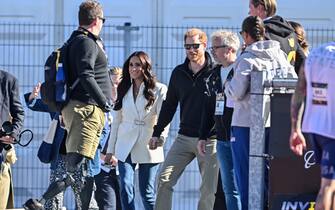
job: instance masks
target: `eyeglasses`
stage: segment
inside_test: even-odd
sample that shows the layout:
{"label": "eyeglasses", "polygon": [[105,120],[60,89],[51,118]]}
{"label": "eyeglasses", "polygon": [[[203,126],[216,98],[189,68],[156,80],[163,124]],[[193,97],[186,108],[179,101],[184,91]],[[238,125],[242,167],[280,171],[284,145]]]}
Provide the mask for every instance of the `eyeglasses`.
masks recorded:
{"label": "eyeglasses", "polygon": [[191,48],[194,49],[199,49],[199,48],[201,44],[202,43],[196,43],[194,44],[184,44],[184,48],[187,50],[190,50]]}
{"label": "eyeglasses", "polygon": [[239,33],[242,37],[244,31],[240,31]]}
{"label": "eyeglasses", "polygon": [[103,24],[105,23],[106,19],[102,17],[98,16],[99,19],[102,20]]}
{"label": "eyeglasses", "polygon": [[225,48],[230,46],[225,45],[221,45],[219,46],[213,46],[209,48],[211,51],[214,51],[220,48]]}

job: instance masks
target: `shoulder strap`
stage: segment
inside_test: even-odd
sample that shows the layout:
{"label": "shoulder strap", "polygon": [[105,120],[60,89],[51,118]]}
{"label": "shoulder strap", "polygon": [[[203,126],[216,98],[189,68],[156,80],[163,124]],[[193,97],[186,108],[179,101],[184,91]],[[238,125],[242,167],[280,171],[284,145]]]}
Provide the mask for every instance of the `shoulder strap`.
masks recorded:
{"label": "shoulder strap", "polygon": [[227,79],[228,80],[232,79],[232,78],[234,74],[234,68],[233,66],[228,74]]}
{"label": "shoulder strap", "polygon": [[[90,34],[87,30],[83,28],[79,28],[80,34],[74,37],[67,40],[66,43],[68,46],[66,47],[69,47],[73,42],[74,41],[78,39],[79,38],[87,37],[91,39],[98,45],[97,40],[97,38]],[[69,93],[71,93],[78,84],[79,82],[79,78],[77,78],[69,88]],[[68,56],[68,52],[66,52],[66,57]],[[67,67],[69,66],[68,64]]]}
{"label": "shoulder strap", "polygon": [[224,84],[223,82],[222,86],[222,90],[224,93],[225,89],[225,84],[226,82],[229,81],[231,80],[234,74],[234,67],[232,67],[227,76],[226,81]]}
{"label": "shoulder strap", "polygon": [[[65,55],[64,53],[65,60],[63,59],[63,65],[65,65],[68,70],[67,69],[66,73],[68,79],[69,66],[71,65],[68,65],[68,54],[69,49],[68,49],[71,44],[76,40],[81,37],[83,37],[88,36],[88,32],[84,31],[83,31],[82,35],[80,35],[73,37],[70,38],[63,44],[67,46],[66,47],[64,51]],[[78,78],[71,84],[73,85],[69,85],[68,93],[71,94],[71,93],[78,84],[79,82],[79,78]],[[66,65],[64,62],[64,61],[66,61]]]}

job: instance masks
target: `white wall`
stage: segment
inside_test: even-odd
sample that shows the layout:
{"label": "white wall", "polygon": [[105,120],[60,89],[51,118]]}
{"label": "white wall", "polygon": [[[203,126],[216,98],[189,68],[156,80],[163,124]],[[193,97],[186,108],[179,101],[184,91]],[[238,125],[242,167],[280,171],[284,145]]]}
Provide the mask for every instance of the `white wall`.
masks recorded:
{"label": "white wall", "polygon": [[278,3],[278,9],[277,14],[278,14],[290,20],[294,20],[301,23],[306,27],[311,28],[329,28],[335,26],[335,15],[334,11],[335,7],[335,0],[321,0],[323,1],[317,0],[280,0]]}
{"label": "white wall", "polygon": [[54,0],[1,0],[0,13],[0,22],[31,22],[37,23],[49,21],[47,22],[53,22],[54,20],[53,16],[54,12]]}
{"label": "white wall", "polygon": [[[248,0],[209,0],[205,1],[201,0],[112,0],[101,0],[107,20],[113,24],[122,24],[125,22],[130,22],[134,25],[190,25],[192,24],[210,26],[239,26],[248,13]],[[77,23],[77,15],[78,7],[82,0],[63,0],[64,5],[64,15],[60,12],[56,12],[55,5],[63,1],[61,0],[2,0],[0,10],[0,22],[19,22],[50,23],[55,22],[55,16],[62,15],[65,23]],[[289,19],[296,20],[303,23],[307,27],[335,27],[335,0],[278,0],[278,14]]]}

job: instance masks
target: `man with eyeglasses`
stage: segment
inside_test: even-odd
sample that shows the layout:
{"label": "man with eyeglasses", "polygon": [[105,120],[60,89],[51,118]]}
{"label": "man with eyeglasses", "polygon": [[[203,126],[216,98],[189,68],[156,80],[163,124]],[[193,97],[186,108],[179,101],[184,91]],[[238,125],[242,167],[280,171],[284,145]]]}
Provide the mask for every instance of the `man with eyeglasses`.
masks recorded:
{"label": "man with eyeglasses", "polygon": [[210,55],[205,51],[207,46],[207,37],[204,32],[196,28],[192,28],[187,31],[184,36],[184,46],[187,56],[184,63],[177,66],[173,71],[170,80],[166,100],[164,101],[160,112],[158,121],[154,128],[151,143],[158,143],[163,130],[171,121],[176,111],[178,104],[180,105],[180,126],[177,137],[169,151],[163,164],[158,181],[158,189],[155,210],[170,210],[172,205],[172,196],[173,188],[182,174],[187,165],[195,158],[197,159],[202,178],[202,182],[200,188],[200,199],[198,203],[198,210],[208,210],[213,209],[218,176],[218,172],[216,156],[216,139],[211,139],[206,142],[206,155],[203,156],[198,153],[197,148],[203,103],[205,99],[206,85],[205,80],[212,71],[213,65]]}
{"label": "man with eyeglasses", "polygon": [[[73,32],[68,41],[69,45],[67,51],[65,59],[65,64],[67,68],[69,85],[72,85],[78,77],[79,81],[72,91],[68,104],[62,109],[63,123],[67,132],[66,143],[66,155],[65,157],[66,173],[63,180],[59,180],[51,184],[40,200],[29,199],[24,206],[25,209],[43,209],[43,205],[45,201],[52,198],[65,189],[74,182],[74,172],[78,170],[82,169],[83,179],[81,186],[77,186],[79,191],[84,190],[89,186],[93,186],[93,181],[92,177],[88,178],[87,164],[89,160],[93,159],[99,144],[99,140],[105,121],[105,113],[111,111],[111,86],[108,74],[107,63],[107,57],[103,48],[102,42],[99,36],[104,22],[103,12],[101,4],[94,0],[89,0],[82,3],[79,8],[78,19],[79,17],[79,28]],[[83,196],[81,199],[82,206],[77,206],[76,209],[89,209],[88,205],[90,197]]]}
{"label": "man with eyeglasses", "polygon": [[215,60],[218,64],[211,74],[208,78],[208,96],[206,99],[202,116],[199,142],[198,143],[198,150],[199,154],[204,155],[206,154],[206,147],[207,137],[214,125],[217,139],[217,157],[220,168],[220,173],[227,209],[232,209],[237,210],[241,209],[241,203],[240,198],[234,178],[233,162],[232,157],[232,152],[230,142],[230,134],[233,109],[233,105],[231,101],[228,101],[226,96],[224,93],[224,85],[226,81],[233,76],[233,65],[237,57],[237,52],[240,46],[240,42],[237,34],[229,31],[219,30],[212,33],[211,38],[212,47],[210,49]]}

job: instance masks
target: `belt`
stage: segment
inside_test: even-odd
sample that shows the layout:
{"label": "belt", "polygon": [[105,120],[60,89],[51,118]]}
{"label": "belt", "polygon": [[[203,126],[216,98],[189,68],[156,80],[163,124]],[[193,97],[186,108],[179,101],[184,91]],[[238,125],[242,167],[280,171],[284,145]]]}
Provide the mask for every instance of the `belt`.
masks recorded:
{"label": "belt", "polygon": [[134,122],[135,125],[145,125],[145,122],[144,121],[135,119]]}
{"label": "belt", "polygon": [[129,120],[125,120],[122,122],[132,123],[136,125],[143,125],[141,126],[145,125],[145,121],[136,119],[132,120],[134,121]]}

